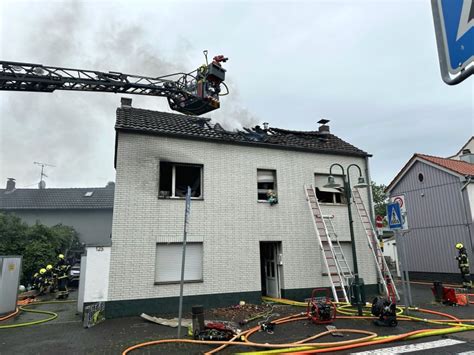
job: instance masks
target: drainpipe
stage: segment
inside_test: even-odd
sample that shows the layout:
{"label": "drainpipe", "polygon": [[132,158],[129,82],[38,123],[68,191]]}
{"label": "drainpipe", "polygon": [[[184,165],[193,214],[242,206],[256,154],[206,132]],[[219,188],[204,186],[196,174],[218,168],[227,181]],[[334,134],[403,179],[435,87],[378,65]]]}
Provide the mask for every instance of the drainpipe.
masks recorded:
{"label": "drainpipe", "polygon": [[[465,183],[461,188],[460,191],[461,199],[463,206],[463,207],[465,214],[466,225],[468,230],[470,245],[471,243],[471,252],[474,251],[473,238],[472,234],[471,233],[472,215],[472,211],[471,211],[470,210],[470,206],[466,205],[466,201],[465,201],[463,192],[469,184],[473,182],[472,180],[472,176],[466,176],[467,181]],[[469,218],[468,211],[468,206],[471,213],[471,218]]]}

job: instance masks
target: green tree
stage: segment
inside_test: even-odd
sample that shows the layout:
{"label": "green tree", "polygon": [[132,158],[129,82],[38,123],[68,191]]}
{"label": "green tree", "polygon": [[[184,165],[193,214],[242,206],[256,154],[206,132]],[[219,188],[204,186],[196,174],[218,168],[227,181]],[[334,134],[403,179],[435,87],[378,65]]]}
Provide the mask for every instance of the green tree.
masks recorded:
{"label": "green tree", "polygon": [[48,264],[54,265],[57,259],[59,253],[67,254],[69,250],[76,250],[80,248],[80,244],[76,232],[72,227],[66,226],[60,224],[52,227],[49,227],[39,223],[29,226],[18,217],[11,214],[4,214],[0,213],[0,255],[20,255],[23,257],[22,264],[22,272],[21,283],[28,283],[31,279],[34,273]]}
{"label": "green tree", "polygon": [[373,180],[371,183],[373,198],[374,205],[375,215],[379,215],[383,217],[386,215],[386,208],[388,201],[387,195],[385,194],[384,190],[386,189],[386,185],[380,184],[376,184]]}

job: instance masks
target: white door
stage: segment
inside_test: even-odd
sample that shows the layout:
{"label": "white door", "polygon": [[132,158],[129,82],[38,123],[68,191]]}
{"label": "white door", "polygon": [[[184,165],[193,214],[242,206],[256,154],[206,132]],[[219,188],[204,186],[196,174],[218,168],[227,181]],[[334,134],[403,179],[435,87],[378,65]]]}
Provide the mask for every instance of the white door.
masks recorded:
{"label": "white door", "polygon": [[265,276],[265,280],[266,290],[267,296],[278,298],[280,297],[279,277],[278,273],[277,256],[277,243],[264,243],[262,249],[264,260]]}

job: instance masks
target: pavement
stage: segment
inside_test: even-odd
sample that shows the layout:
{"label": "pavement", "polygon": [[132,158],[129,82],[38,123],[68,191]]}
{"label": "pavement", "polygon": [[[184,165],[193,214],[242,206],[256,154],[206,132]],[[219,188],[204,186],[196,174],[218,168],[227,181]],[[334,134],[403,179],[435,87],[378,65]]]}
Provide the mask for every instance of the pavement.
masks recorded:
{"label": "pavement", "polygon": [[[177,329],[148,322],[137,316],[107,320],[89,329],[83,328],[80,315],[76,314],[76,303],[71,303],[37,305],[30,308],[51,311],[57,313],[59,317],[49,322],[20,328],[0,329],[0,354],[121,354],[124,349],[135,344],[152,340],[176,338]],[[444,336],[435,336],[414,340],[360,348],[338,352],[342,354],[381,354],[405,352],[439,354],[474,354],[474,331],[467,331]],[[327,330],[323,325],[317,325],[305,320],[276,325],[273,335],[263,332],[255,333],[250,339],[255,342],[272,344],[293,342]],[[413,301],[416,306],[451,314],[459,318],[474,319],[474,306],[460,307],[453,307],[435,303],[429,285],[421,284],[412,284]],[[379,335],[399,334],[418,329],[433,328],[442,328],[439,326],[401,320],[396,328],[376,327],[371,320],[337,319],[333,325],[340,329],[345,328],[361,329],[375,332]],[[135,350],[131,354],[201,354],[217,347],[209,345],[168,343]],[[239,314],[233,309],[206,310],[205,319],[214,319],[238,321]],[[27,313],[21,312],[18,316],[0,323],[2,325],[22,323],[44,318],[44,314]],[[274,307],[274,312],[279,314],[276,318],[305,311],[305,308],[282,305]],[[221,353],[226,354],[256,350],[258,349],[240,345],[227,347]],[[316,340],[323,342],[330,342],[353,339],[356,335],[346,334],[342,338],[329,335]],[[177,315],[163,314],[153,315],[171,319]],[[257,325],[257,320],[248,324],[247,328]],[[432,315],[423,315],[427,318],[440,318]],[[185,314],[184,318],[191,318],[191,314]],[[74,299],[77,295],[73,292],[70,297]],[[415,311],[412,315],[419,316]]]}

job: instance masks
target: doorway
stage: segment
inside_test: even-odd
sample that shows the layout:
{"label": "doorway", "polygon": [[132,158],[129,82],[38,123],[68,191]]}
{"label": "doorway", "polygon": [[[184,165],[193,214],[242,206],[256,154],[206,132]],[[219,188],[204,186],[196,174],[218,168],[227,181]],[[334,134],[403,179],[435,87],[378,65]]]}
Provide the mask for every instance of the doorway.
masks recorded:
{"label": "doorway", "polygon": [[281,260],[281,242],[260,242],[260,253],[261,275],[261,279],[262,295],[277,298],[281,298],[280,268]]}

